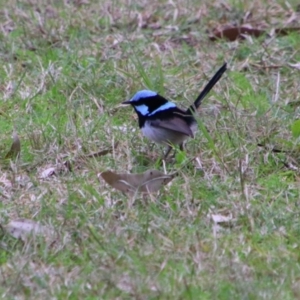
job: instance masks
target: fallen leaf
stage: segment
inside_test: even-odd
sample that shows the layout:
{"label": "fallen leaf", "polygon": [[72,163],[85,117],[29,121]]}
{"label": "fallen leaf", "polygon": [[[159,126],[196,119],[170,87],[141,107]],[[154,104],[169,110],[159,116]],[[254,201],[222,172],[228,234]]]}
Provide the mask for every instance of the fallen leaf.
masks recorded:
{"label": "fallen leaf", "polygon": [[12,180],[7,179],[7,175],[5,173],[0,176],[0,200],[2,196],[2,198],[4,198],[8,199],[9,198],[11,194],[10,193],[12,189],[13,185],[11,181]]}
{"label": "fallen leaf", "polygon": [[86,5],[90,3],[88,0],[76,0],[72,2],[75,4],[73,5],[79,6]]}
{"label": "fallen leaf", "polygon": [[40,176],[39,177],[39,178],[44,179],[49,177],[53,175],[55,175],[56,171],[56,168],[54,167],[50,167],[42,171]]}
{"label": "fallen leaf", "polygon": [[112,153],[113,149],[116,149],[118,146],[118,142],[116,142],[113,146],[107,149],[99,151],[99,152],[92,153],[82,157],[86,157],[89,158],[94,157],[98,157],[103,156],[109,153]]}
{"label": "fallen leaf", "polygon": [[300,70],[300,62],[294,64],[290,63],[288,64],[290,67]]}
{"label": "fallen leaf", "polygon": [[126,274],[125,273],[116,284],[116,287],[122,291],[126,292],[127,293],[132,293],[134,291],[134,287],[132,278],[128,277],[130,276]]}
{"label": "fallen leaf", "polygon": [[16,132],[14,132],[13,135],[13,142],[9,151],[6,155],[5,158],[6,159],[12,158],[13,159],[19,157],[19,156],[21,149],[21,145],[20,140]]}
{"label": "fallen leaf", "polygon": [[12,183],[9,179],[8,181],[6,174],[2,174],[0,177],[0,185],[4,186],[3,187],[7,189],[11,189],[12,187]]}
{"label": "fallen leaf", "polygon": [[230,222],[232,219],[232,215],[226,216],[218,214],[212,214],[211,217],[214,223],[223,223]]}
{"label": "fallen leaf", "polygon": [[157,192],[162,186],[167,184],[174,178],[176,174],[167,175],[160,171],[156,170],[147,170],[146,172],[138,174],[117,174],[111,171],[106,171],[101,173],[100,176],[110,185],[120,191],[129,193],[134,194],[135,192],[150,193]]}
{"label": "fallen leaf", "polygon": [[238,39],[245,39],[244,35],[250,35],[255,37],[259,37],[261,35],[266,33],[265,30],[254,28],[247,26],[225,26],[218,29],[213,30],[212,34],[209,36],[210,40],[214,41],[218,39],[225,38],[229,40],[230,41],[234,41]]}
{"label": "fallen leaf", "polygon": [[[218,39],[225,38],[230,41],[234,41],[238,39],[245,39],[245,35],[247,35],[257,37],[268,33],[266,29],[257,28],[253,27],[250,25],[234,26],[228,25],[224,25],[223,27],[217,28],[213,30],[209,37],[211,41],[214,41]],[[272,33],[275,33],[276,35],[283,36],[287,35],[291,32],[299,32],[300,28],[298,27],[287,27],[283,28],[276,28],[272,30]]]}
{"label": "fallen leaf", "polygon": [[294,164],[291,162],[283,162],[283,165],[288,169],[294,171],[299,171],[299,167]]}
{"label": "fallen leaf", "polygon": [[277,28],[275,29],[275,33],[278,35],[283,36],[287,35],[292,32],[300,32],[300,27],[287,27],[283,28]]}
{"label": "fallen leaf", "polygon": [[9,234],[15,238],[25,241],[31,236],[36,235],[41,235],[48,234],[49,229],[39,223],[28,219],[18,219],[16,220],[11,221],[5,226],[3,226],[4,230]]}

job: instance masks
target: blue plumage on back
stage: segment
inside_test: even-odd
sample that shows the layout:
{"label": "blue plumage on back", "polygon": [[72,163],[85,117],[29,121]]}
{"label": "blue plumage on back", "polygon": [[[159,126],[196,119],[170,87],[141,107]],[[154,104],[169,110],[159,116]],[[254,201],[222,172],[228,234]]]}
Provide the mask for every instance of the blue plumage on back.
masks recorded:
{"label": "blue plumage on back", "polygon": [[149,116],[155,115],[156,113],[165,111],[171,108],[175,108],[176,106],[175,104],[169,101],[167,102],[156,109],[149,114]]}

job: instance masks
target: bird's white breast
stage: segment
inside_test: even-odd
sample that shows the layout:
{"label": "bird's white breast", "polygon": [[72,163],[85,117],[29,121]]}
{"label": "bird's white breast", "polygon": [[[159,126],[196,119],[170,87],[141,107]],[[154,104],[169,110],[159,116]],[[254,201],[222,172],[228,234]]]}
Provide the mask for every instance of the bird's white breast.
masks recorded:
{"label": "bird's white breast", "polygon": [[[168,144],[170,143],[174,145],[183,143],[188,137],[187,135],[182,133],[164,128],[157,127],[151,126],[151,121],[146,121],[144,125],[141,129],[144,136],[153,141],[160,144]],[[196,132],[197,128],[197,123],[194,123],[191,128],[193,132]]]}

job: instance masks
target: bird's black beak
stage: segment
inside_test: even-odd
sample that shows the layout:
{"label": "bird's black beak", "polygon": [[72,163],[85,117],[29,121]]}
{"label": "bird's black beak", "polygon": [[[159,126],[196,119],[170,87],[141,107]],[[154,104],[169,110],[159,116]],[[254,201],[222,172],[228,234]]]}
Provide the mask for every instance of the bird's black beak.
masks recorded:
{"label": "bird's black beak", "polygon": [[130,100],[122,102],[122,104],[126,105],[131,104]]}

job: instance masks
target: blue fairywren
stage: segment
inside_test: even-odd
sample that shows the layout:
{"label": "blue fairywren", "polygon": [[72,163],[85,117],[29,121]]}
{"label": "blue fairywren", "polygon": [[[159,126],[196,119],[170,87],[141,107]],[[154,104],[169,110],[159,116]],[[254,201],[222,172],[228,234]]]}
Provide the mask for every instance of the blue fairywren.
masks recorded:
{"label": "blue fairywren", "polygon": [[197,122],[194,116],[203,99],[210,91],[219,80],[227,68],[227,64],[225,63],[217,72],[208,83],[191,106],[185,111],[180,109],[174,104],[155,92],[150,90],[143,90],[139,91],[129,100],[121,103],[132,105],[138,116],[139,127],[147,138],[159,144],[166,144],[168,147],[164,157],[166,158],[172,148],[172,145],[180,145],[180,149],[183,149],[183,142],[189,137],[193,138],[197,128]]}

